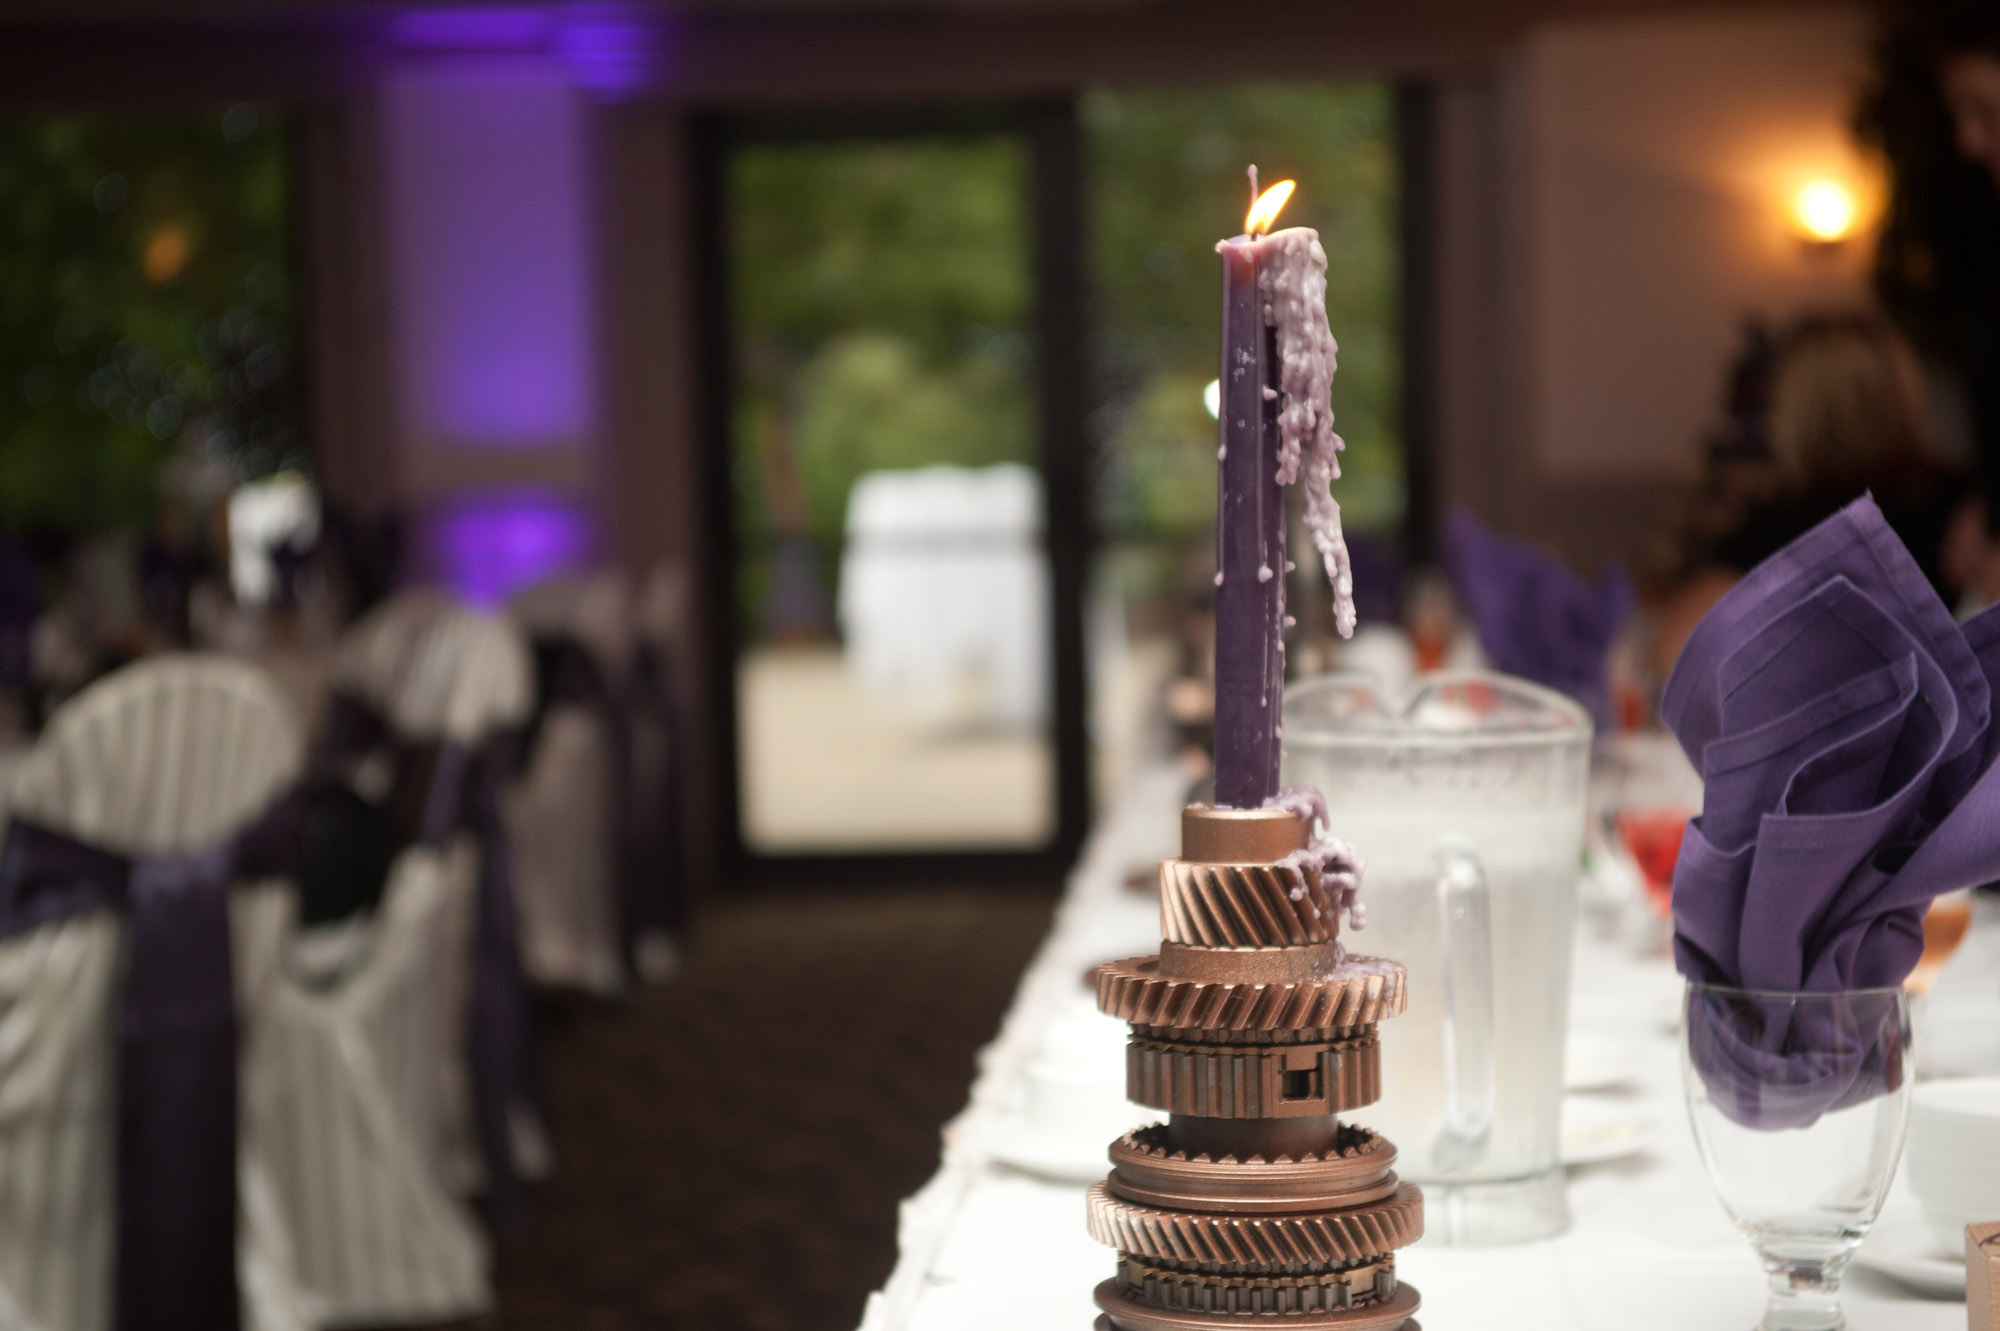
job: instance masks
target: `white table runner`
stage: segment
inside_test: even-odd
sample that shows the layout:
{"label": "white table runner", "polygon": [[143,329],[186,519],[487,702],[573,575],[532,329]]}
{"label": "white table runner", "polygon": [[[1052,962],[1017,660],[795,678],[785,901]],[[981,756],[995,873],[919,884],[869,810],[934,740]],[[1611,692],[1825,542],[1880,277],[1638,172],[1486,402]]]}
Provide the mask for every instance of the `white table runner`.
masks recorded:
{"label": "white table runner", "polygon": [[[1084,970],[1100,961],[1155,951],[1159,937],[1156,901],[1122,886],[1131,867],[1175,853],[1183,779],[1168,769],[1144,771],[1091,838],[1048,937],[1026,973],[998,1037],[980,1055],[980,1073],[966,1109],[945,1128],[941,1169],[902,1206],[899,1264],[866,1308],[862,1331],[978,1331],[1091,1326],[1093,1286],[1113,1273],[1114,1255],[1084,1233],[1084,1186],[1043,1181],[994,1162],[989,1147],[1022,1103],[1026,1068],[1050,1023],[1076,1006]],[[1634,958],[1622,947],[1585,937],[1578,944],[1572,1029],[1614,1038],[1637,1053],[1637,1077],[1627,1090],[1598,1097],[1653,1120],[1657,1130],[1651,1149],[1618,1162],[1570,1170],[1571,1229],[1556,1239],[1504,1249],[1453,1249],[1422,1242],[1398,1255],[1399,1272],[1423,1292],[1422,1323],[1431,1331],[1686,1331],[1751,1327],[1763,1311],[1763,1277],[1748,1244],[1738,1238],[1710,1189],[1683,1110],[1675,1033],[1680,983],[1666,960]],[[1964,1304],[1927,1300],[1868,1270],[1849,1269],[1845,1307],[1856,1331],[1961,1331]],[[1914,1207],[1900,1180],[1888,1208]]]}

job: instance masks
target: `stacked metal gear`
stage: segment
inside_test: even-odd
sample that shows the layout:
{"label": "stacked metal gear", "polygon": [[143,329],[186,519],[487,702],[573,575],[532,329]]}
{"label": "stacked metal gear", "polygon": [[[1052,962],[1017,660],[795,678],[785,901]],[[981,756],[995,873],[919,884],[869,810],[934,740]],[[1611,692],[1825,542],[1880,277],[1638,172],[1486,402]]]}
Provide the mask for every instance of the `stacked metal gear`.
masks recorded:
{"label": "stacked metal gear", "polygon": [[1393,1173],[1395,1149],[1385,1138],[1337,1117],[1375,1101],[1381,1076],[1375,1024],[1404,1010],[1404,971],[1392,962],[1341,955],[1336,903],[1305,854],[1309,828],[1291,811],[1191,808],[1184,811],[1182,858],[1161,865],[1162,947],[1158,956],[1108,963],[1098,971],[1099,1008],[1129,1023],[1128,1097],[1168,1113],[1168,1122],[1129,1133],[1110,1147],[1112,1173],[1089,1193],[1089,1231],[1120,1254],[1118,1274],[1097,1288],[1098,1331],[1240,1331],[1266,1318],[1293,1331],[1416,1331],[1417,1291],[1396,1276],[1395,1253],[1422,1235],[1422,1193]]}

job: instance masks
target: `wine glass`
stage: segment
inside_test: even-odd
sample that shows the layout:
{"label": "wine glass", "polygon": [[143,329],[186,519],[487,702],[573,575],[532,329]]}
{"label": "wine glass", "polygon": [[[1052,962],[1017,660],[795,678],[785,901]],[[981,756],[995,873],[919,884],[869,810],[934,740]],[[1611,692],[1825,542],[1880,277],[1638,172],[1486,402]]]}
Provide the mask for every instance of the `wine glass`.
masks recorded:
{"label": "wine glass", "polygon": [[1622,810],[1616,815],[1616,830],[1625,849],[1639,871],[1648,902],[1658,917],[1671,916],[1673,875],[1690,814],[1685,808]]}
{"label": "wine glass", "polygon": [[1902,987],[1826,992],[1762,992],[1691,981],[1688,988],[1682,1038],[1684,1088],[1696,1142],[1717,1196],[1765,1264],[1770,1298],[1758,1331],[1837,1331],[1848,1326],[1840,1310],[1838,1285],[1847,1262],[1875,1220],[1895,1172],[1907,1129],[1912,1077],[1908,1006]]}

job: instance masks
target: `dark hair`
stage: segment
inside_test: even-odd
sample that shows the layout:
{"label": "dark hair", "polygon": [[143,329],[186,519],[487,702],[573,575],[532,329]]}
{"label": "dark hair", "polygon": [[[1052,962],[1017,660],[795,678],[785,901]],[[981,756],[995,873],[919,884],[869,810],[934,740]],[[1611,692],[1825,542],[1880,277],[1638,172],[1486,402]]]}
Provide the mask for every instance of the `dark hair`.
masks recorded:
{"label": "dark hair", "polygon": [[1902,13],[1933,60],[1943,60],[1955,56],[1975,53],[2000,56],[2000,7],[1987,0],[1931,0],[1927,3],[1891,7]]}
{"label": "dark hair", "polygon": [[2000,7],[1991,0],[1908,0],[1884,6],[1874,45],[1873,73],[1855,113],[1855,130],[1862,140],[1880,149],[1886,159],[1891,187],[1874,261],[1873,282],[1882,305],[1926,351],[1960,361],[1967,340],[1994,311],[2000,283],[2000,192],[1986,171],[1957,152],[1951,114],[1938,84],[1939,62],[1968,52],[2000,55]]}

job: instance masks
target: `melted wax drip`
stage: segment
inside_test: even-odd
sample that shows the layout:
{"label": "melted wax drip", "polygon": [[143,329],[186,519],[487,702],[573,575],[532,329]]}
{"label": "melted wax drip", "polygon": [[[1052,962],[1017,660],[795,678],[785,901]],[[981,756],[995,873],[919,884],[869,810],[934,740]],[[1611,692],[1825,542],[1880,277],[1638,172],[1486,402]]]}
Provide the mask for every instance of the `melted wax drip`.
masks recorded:
{"label": "melted wax drip", "polygon": [[1282,486],[1296,483],[1302,470],[1305,478],[1306,525],[1332,586],[1336,629],[1344,637],[1351,636],[1355,623],[1351,564],[1331,483],[1340,477],[1339,454],[1345,444],[1334,431],[1329,391],[1337,359],[1337,345],[1330,331],[1325,310],[1326,253],[1314,233],[1297,227],[1259,239],[1259,288],[1264,301],[1264,321],[1277,330],[1283,407],[1280,412],[1277,479]]}
{"label": "melted wax drip", "polygon": [[[1335,916],[1345,913],[1351,929],[1358,931],[1366,927],[1365,909],[1358,896],[1366,863],[1352,845],[1330,835],[1315,835],[1308,846],[1285,857],[1280,863],[1296,868],[1303,874],[1315,871],[1334,901]],[[1263,807],[1284,810],[1304,820],[1313,831],[1328,824],[1328,811],[1323,794],[1311,785],[1288,786],[1266,801]],[[1291,891],[1293,900],[1304,900],[1304,886]]]}

